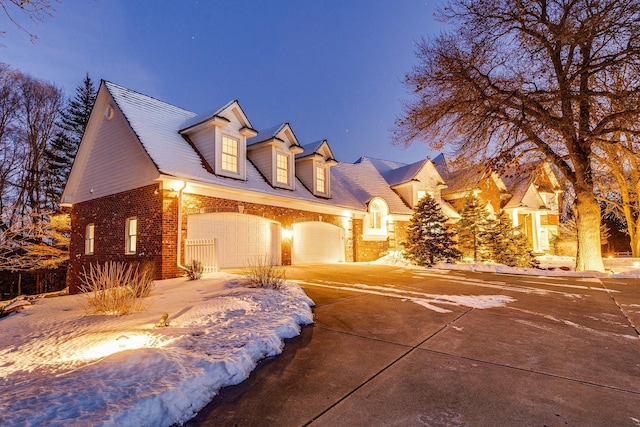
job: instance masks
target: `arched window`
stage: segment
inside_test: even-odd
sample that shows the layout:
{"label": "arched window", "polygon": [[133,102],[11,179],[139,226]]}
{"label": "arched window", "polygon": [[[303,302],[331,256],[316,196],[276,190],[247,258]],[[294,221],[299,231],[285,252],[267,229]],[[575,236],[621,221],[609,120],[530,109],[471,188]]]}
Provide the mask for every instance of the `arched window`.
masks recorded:
{"label": "arched window", "polygon": [[368,213],[365,219],[364,230],[364,234],[365,240],[369,237],[376,241],[387,237],[387,225],[389,210],[387,203],[381,198],[374,198],[369,202],[368,209]]}
{"label": "arched window", "polygon": [[370,217],[369,228],[373,230],[382,230],[382,208],[379,203],[371,203],[369,210]]}

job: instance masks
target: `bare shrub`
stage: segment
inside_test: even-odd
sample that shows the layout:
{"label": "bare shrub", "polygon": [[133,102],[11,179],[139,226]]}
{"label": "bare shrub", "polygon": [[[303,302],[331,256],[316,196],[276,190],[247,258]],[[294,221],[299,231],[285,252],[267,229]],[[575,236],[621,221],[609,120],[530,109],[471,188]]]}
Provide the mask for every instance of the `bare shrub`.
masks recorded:
{"label": "bare shrub", "polygon": [[286,269],[285,267],[278,265],[273,265],[274,263],[271,257],[266,255],[262,256],[258,256],[251,259],[248,266],[243,269],[243,274],[247,276],[249,280],[249,286],[254,287],[279,289],[285,281]]}
{"label": "bare shrub", "polygon": [[154,271],[153,264],[148,263],[141,265],[137,263],[130,264],[110,261],[103,264],[91,264],[88,273],[85,269],[79,290],[86,295],[89,311],[96,313],[120,315],[142,309],[142,298],[148,296],[153,286]]}
{"label": "bare shrub", "polygon": [[187,264],[185,269],[186,273],[190,280],[197,280],[201,278],[204,270],[204,267],[201,261],[197,260],[191,260],[190,264]]}

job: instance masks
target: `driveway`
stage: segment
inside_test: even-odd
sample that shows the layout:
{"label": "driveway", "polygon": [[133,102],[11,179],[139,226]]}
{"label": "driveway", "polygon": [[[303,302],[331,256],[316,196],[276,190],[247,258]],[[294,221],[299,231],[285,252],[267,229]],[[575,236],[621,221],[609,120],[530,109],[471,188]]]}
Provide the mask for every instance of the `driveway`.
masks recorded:
{"label": "driveway", "polygon": [[640,426],[640,280],[558,278],[415,269],[361,264],[334,265],[288,267],[287,278],[298,281],[315,303],[315,325],[304,328],[300,336],[288,341],[282,355],[263,361],[246,382],[225,389],[187,426],[361,426],[384,425],[411,426]]}

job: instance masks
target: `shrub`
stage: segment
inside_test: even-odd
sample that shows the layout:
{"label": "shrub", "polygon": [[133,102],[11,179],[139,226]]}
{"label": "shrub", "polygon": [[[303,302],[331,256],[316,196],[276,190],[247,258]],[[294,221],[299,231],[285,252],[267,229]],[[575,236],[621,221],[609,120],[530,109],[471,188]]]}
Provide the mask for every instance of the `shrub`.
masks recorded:
{"label": "shrub", "polygon": [[187,264],[185,269],[186,273],[190,280],[197,280],[201,278],[204,270],[203,263],[198,260],[191,260],[191,262]]}
{"label": "shrub", "polygon": [[142,298],[148,296],[153,286],[154,272],[153,264],[148,263],[141,265],[137,263],[130,264],[110,261],[103,264],[90,264],[89,273],[85,270],[82,279],[82,283],[78,289],[86,295],[89,310],[95,313],[122,315],[134,311],[142,309]]}
{"label": "shrub", "polygon": [[261,257],[255,257],[250,261],[248,266],[243,269],[243,273],[249,278],[249,286],[254,287],[279,289],[285,281],[286,269],[285,267],[278,265],[273,265],[272,258],[266,255]]}

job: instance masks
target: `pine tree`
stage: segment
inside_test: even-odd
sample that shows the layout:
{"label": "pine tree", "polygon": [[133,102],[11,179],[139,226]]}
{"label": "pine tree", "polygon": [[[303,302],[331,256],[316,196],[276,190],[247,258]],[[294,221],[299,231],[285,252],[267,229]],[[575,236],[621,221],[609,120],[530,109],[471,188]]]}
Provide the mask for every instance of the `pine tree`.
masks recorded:
{"label": "pine tree", "polygon": [[486,234],[487,245],[494,261],[501,264],[514,267],[533,268],[538,266],[539,264],[528,244],[525,234],[520,232],[519,228],[514,228],[508,215],[502,210]]}
{"label": "pine tree", "polygon": [[55,196],[60,197],[68,176],[79,145],[85,131],[97,93],[92,80],[87,73],[81,85],[77,86],[75,97],[69,101],[68,105],[61,113],[61,121],[57,124],[61,130],[52,141],[47,154],[49,169],[52,177]]}
{"label": "pine tree", "polygon": [[475,261],[480,261],[490,259],[491,255],[487,246],[488,237],[486,233],[492,226],[488,211],[477,195],[471,194],[465,199],[465,204],[461,213],[461,219],[457,222],[458,247],[465,258],[471,258]]}
{"label": "pine tree", "polygon": [[434,198],[428,195],[420,200],[415,208],[414,213],[407,228],[407,240],[403,245],[409,258],[418,264],[429,266],[438,261],[452,262],[460,258],[460,252],[456,249],[454,240],[455,232],[445,224],[448,218],[442,211],[440,206]]}

